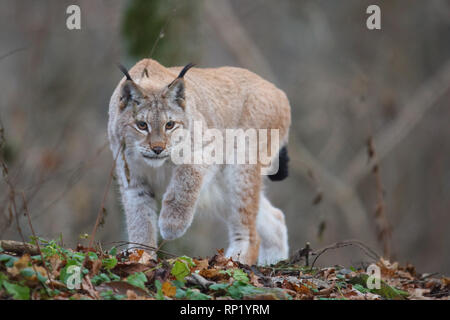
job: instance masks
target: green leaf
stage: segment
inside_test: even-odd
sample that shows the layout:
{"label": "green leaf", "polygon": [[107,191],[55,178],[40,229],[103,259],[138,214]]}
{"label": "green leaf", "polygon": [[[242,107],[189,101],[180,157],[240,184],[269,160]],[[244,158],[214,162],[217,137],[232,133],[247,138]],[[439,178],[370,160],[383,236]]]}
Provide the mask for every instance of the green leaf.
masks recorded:
{"label": "green leaf", "polygon": [[100,273],[102,274],[97,275],[93,277],[92,277],[91,281],[94,285],[98,285],[104,282],[109,282],[112,280],[104,273]]}
{"label": "green leaf", "polygon": [[175,298],[179,299],[183,299],[186,298],[186,290],[184,290],[180,288],[177,287],[176,292]]}
{"label": "green leaf", "polygon": [[108,274],[111,280],[114,281],[119,281],[121,280],[120,276],[117,275],[108,270]]}
{"label": "green leaf", "polygon": [[194,263],[193,259],[187,256],[182,256],[178,258],[178,259],[186,262],[188,266],[189,267],[193,267],[197,265]]}
{"label": "green leaf", "polygon": [[10,258],[5,264],[6,267],[11,268],[13,267],[15,262],[19,260],[17,257],[10,257]]}
{"label": "green leaf", "polygon": [[241,281],[236,281],[232,283],[234,284],[228,288],[228,292],[231,297],[235,299],[242,299],[243,295],[248,295],[262,293],[265,291]]}
{"label": "green leaf", "polygon": [[172,283],[175,287],[180,288],[180,289],[184,287],[185,283],[184,285],[184,282],[177,280],[173,280]]}
{"label": "green leaf", "polygon": [[0,254],[0,262],[6,262],[8,261],[13,257],[5,254]]}
{"label": "green leaf", "polygon": [[190,270],[188,266],[185,262],[180,260],[176,260],[173,267],[172,268],[171,273],[176,279],[180,281],[184,281],[184,278],[188,275],[190,274]]}
{"label": "green leaf", "polygon": [[88,252],[88,256],[90,260],[95,261],[93,260],[98,260],[98,255],[94,252]]}
{"label": "green leaf", "polygon": [[35,271],[31,268],[25,268],[21,270],[20,269],[20,274],[25,277],[32,277],[35,273]]}
{"label": "green leaf", "polygon": [[46,283],[44,282],[46,282],[48,278],[42,275],[41,273],[37,272],[37,277],[40,282],[44,284]]}
{"label": "green leaf", "polygon": [[11,268],[9,267],[13,267],[14,263],[19,259],[16,257],[11,256],[4,254],[0,254],[0,262],[4,262],[6,267]]}
{"label": "green leaf", "polygon": [[249,279],[247,275],[244,271],[240,269],[235,269],[233,273],[233,277],[235,280],[247,283],[249,282]]}
{"label": "green leaf", "polygon": [[[189,289],[188,289],[185,294],[185,298],[193,300],[210,300],[211,298],[211,296],[207,295],[195,290]],[[178,292],[178,289],[177,290]]]}
{"label": "green leaf", "polygon": [[115,247],[113,247],[109,250],[108,254],[112,256],[116,256],[117,254],[117,248]]}
{"label": "green leaf", "polygon": [[110,270],[114,268],[117,264],[118,262],[116,258],[114,257],[110,258],[106,258],[102,260],[102,263],[105,268],[105,269]]}
{"label": "green leaf", "polygon": [[162,291],[162,285],[160,281],[159,280],[155,280],[155,286],[157,290],[156,299],[160,300],[164,300],[165,299],[164,295]]}
{"label": "green leaf", "polygon": [[30,289],[27,287],[16,284],[11,283],[7,281],[3,281],[2,284],[8,294],[12,295],[14,299],[21,300],[29,300],[30,298]]}
{"label": "green leaf", "polygon": [[356,284],[352,286],[354,287],[352,288],[354,288],[360,292],[363,293],[367,293],[371,291],[365,288],[361,285],[360,284]]}
{"label": "green leaf", "polygon": [[226,290],[230,285],[226,283],[215,283],[217,284],[213,284],[209,286],[209,289],[214,290]]}
{"label": "green leaf", "polygon": [[71,255],[73,260],[74,260],[81,263],[84,261],[85,257],[85,255],[83,253],[79,252],[73,252]]}
{"label": "green leaf", "polygon": [[[74,268],[73,266],[80,268],[81,268],[81,264],[74,260],[69,260],[64,268],[61,269],[60,274],[60,280],[67,285],[69,285],[68,281],[70,277],[70,280],[74,279],[74,283],[80,283],[81,285],[82,279],[82,274],[81,270]],[[71,278],[71,276],[76,276],[78,272],[79,276],[79,279]]]}
{"label": "green leaf", "polygon": [[[406,298],[404,297],[408,295],[408,293],[403,291],[402,291],[390,286],[382,280],[381,279],[381,284],[380,289],[366,289],[370,291],[369,292],[380,295],[381,296],[386,299],[392,299],[401,300]],[[360,285],[364,288],[367,284],[367,280],[369,276],[366,274],[361,274],[359,275],[349,280],[349,281],[353,286]]]}
{"label": "green leaf", "polygon": [[8,280],[8,278],[4,273],[0,272],[0,288],[1,288],[3,281]]}
{"label": "green leaf", "polygon": [[115,294],[112,290],[108,290],[103,292],[102,293],[101,291],[100,296],[106,300],[121,300],[126,298],[126,296],[125,295]]}
{"label": "green leaf", "polygon": [[148,281],[146,275],[142,272],[137,272],[127,277],[127,282],[132,285],[147,291],[146,286],[145,288],[145,283]]}

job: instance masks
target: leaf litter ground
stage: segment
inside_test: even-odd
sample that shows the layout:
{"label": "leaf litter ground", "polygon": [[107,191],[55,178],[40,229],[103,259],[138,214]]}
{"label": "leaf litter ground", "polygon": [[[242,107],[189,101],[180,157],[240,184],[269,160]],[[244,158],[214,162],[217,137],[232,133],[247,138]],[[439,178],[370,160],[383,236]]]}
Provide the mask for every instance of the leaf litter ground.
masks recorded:
{"label": "leaf litter ground", "polygon": [[152,259],[146,251],[139,249],[119,252],[116,247],[106,252],[102,248],[92,249],[78,245],[75,250],[64,248],[56,242],[39,239],[41,254],[31,255],[25,252],[19,253],[5,250],[0,247],[0,299],[69,299],[73,300],[86,299],[122,300],[129,299],[169,300],[174,299],[200,300],[239,299],[272,300],[331,300],[434,299],[450,300],[450,278],[428,274],[418,274],[412,265],[404,267],[381,258],[376,264],[380,268],[382,281],[380,289],[368,289],[367,284],[368,275],[364,269],[346,268],[341,266],[313,268],[284,260],[273,266],[251,266],[245,265],[224,256],[223,250],[218,250],[214,256],[206,258],[177,257]]}

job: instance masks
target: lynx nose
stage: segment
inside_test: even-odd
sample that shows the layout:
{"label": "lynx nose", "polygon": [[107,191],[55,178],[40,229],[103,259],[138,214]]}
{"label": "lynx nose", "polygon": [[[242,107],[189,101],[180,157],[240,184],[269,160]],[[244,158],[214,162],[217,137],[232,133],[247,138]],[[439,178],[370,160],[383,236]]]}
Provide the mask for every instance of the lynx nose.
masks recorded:
{"label": "lynx nose", "polygon": [[154,146],[156,147],[152,147],[152,151],[156,153],[156,154],[160,154],[164,149],[163,147],[159,146]]}

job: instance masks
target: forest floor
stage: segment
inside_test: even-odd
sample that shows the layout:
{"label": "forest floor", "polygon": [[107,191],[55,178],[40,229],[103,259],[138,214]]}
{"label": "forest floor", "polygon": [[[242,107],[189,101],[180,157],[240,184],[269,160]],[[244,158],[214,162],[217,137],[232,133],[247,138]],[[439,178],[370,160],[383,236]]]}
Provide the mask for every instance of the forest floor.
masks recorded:
{"label": "forest floor", "polygon": [[[378,287],[376,281],[368,275],[364,269],[346,268],[341,266],[325,267],[313,267],[305,265],[311,263],[302,259],[302,251],[297,252],[297,257],[271,266],[250,266],[242,264],[224,256],[223,250],[218,250],[214,256],[205,258],[193,258],[185,256],[175,257],[159,251],[158,260],[153,260],[147,252],[142,249],[136,249],[129,251],[119,251],[118,246],[106,251],[99,246],[94,249],[80,245],[74,250],[65,248],[56,241],[49,241],[38,239],[25,246],[22,242],[0,241],[0,299],[105,299],[109,300],[136,299],[164,300],[179,299],[201,300],[230,299],[348,300],[419,299],[450,299],[450,278],[433,274],[418,274],[412,265],[403,266],[380,258],[374,268],[382,275]],[[308,253],[305,260],[309,260]]]}

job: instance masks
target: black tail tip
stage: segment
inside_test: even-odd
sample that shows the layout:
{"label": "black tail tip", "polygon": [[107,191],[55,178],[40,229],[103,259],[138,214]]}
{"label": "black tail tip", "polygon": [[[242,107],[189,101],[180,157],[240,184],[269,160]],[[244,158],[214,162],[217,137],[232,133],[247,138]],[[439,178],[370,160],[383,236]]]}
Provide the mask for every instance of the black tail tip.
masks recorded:
{"label": "black tail tip", "polygon": [[279,154],[279,167],[277,173],[268,176],[271,181],[280,181],[286,179],[288,176],[288,166],[289,158],[286,145],[280,149]]}

